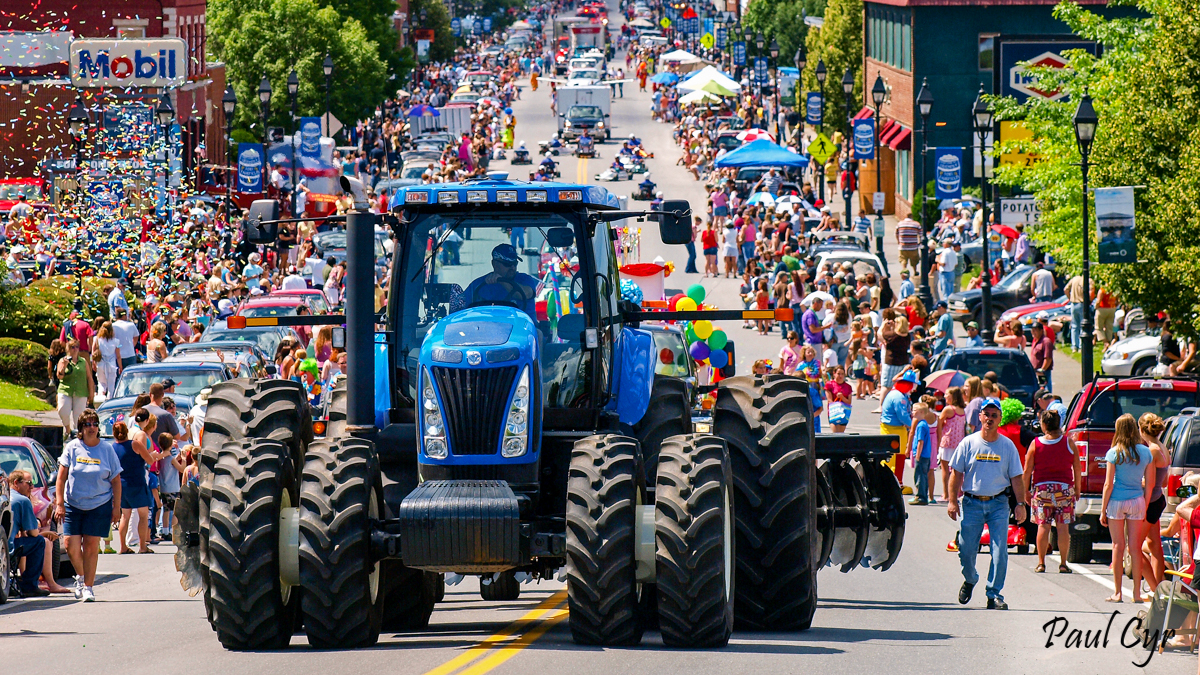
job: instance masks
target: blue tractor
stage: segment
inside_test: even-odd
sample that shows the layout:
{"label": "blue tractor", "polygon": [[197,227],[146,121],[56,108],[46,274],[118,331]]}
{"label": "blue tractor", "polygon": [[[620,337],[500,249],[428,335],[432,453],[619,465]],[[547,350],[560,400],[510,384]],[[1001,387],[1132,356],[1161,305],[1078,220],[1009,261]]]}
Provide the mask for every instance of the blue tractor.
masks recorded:
{"label": "blue tractor", "polygon": [[[316,648],[362,647],[376,643],[381,630],[422,629],[443,592],[444,575],[479,575],[485,599],[516,599],[522,580],[549,579],[565,571],[572,633],[577,643],[634,646],[647,626],[657,625],[667,646],[722,647],[734,628],[793,631],[808,628],[816,611],[818,570],[824,566],[888,568],[900,553],[905,515],[899,484],[880,460],[896,452],[896,436],[814,436],[808,383],[789,376],[736,376],[729,365],[710,418],[692,420],[692,387],[680,379],[654,375],[659,352],[642,321],[735,320],[775,317],[773,311],[646,312],[621,298],[612,223],[629,218],[657,221],[665,244],[684,244],[691,234],[688,203],[667,200],[657,212],[621,211],[616,197],[597,186],[483,180],[400,189],[392,213],[379,217],[363,211],[346,215],[349,269],[345,316],[230,318],[230,327],[333,323],[335,347],[347,349],[349,373],[334,393],[325,438],[315,438],[301,387],[293,382],[234,380],[213,387],[204,424],[200,483],[180,498],[175,536],[185,589],[204,595],[209,621],[227,649],[281,649],[301,627]],[[397,241],[386,307],[376,307],[372,252],[375,221],[385,221]],[[269,204],[252,209],[245,234],[251,242],[271,242],[276,215]]]}

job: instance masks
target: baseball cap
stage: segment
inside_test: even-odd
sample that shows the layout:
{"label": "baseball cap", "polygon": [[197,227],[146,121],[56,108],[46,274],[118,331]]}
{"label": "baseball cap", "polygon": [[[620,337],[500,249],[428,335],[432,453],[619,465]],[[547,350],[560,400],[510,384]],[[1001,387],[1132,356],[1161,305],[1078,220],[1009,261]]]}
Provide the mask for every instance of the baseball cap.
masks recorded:
{"label": "baseball cap", "polygon": [[911,275],[907,269],[902,269],[900,273],[901,277],[907,277]]}
{"label": "baseball cap", "polygon": [[994,407],[999,410],[1002,410],[1000,400],[994,397],[989,397],[984,399],[980,409],[984,409],[988,407]]}
{"label": "baseball cap", "polygon": [[943,300],[939,300],[935,305],[935,308],[948,308],[948,306],[947,302]]}
{"label": "baseball cap", "polygon": [[[967,329],[968,328],[972,328],[979,329],[979,325],[976,321],[971,321],[966,324]],[[943,303],[938,303],[941,304],[945,304]]]}
{"label": "baseball cap", "polygon": [[915,370],[907,370],[897,381],[912,383],[910,384],[917,384],[919,380],[919,376]]}
{"label": "baseball cap", "polygon": [[515,247],[510,244],[500,244],[495,247],[492,252],[492,259],[511,263],[515,263],[522,260],[518,255]]}
{"label": "baseball cap", "polygon": [[169,377],[164,379],[163,379],[161,383],[164,389],[168,389],[177,385],[178,383],[174,380]]}

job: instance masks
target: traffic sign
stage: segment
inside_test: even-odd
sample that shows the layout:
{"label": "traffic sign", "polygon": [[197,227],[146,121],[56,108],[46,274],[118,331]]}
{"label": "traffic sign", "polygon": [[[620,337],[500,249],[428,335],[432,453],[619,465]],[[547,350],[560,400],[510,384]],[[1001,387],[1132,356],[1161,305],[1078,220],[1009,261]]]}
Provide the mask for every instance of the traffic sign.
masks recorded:
{"label": "traffic sign", "polygon": [[878,212],[882,212],[885,207],[885,193],[877,191],[873,193],[873,211]]}
{"label": "traffic sign", "polygon": [[658,24],[663,28],[669,28],[671,25],[671,21],[667,17],[663,17]]}
{"label": "traffic sign", "polygon": [[808,145],[808,152],[811,157],[820,164],[824,164],[836,151],[836,147],[824,133],[819,133],[813,141]]}
{"label": "traffic sign", "polygon": [[715,44],[715,39],[712,33],[705,33],[700,40],[701,45],[706,49],[712,49]]}
{"label": "traffic sign", "polygon": [[331,113],[321,116],[322,126],[322,133],[324,136],[331,137],[343,128],[343,124]]}

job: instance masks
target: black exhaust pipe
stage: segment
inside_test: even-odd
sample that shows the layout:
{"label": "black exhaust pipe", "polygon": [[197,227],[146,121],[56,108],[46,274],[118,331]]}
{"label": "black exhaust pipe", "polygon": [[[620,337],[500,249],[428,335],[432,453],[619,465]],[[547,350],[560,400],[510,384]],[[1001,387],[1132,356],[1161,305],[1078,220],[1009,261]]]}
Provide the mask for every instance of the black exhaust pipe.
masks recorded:
{"label": "black exhaust pipe", "polygon": [[371,436],[375,431],[374,402],[374,362],[373,347],[375,327],[374,289],[375,285],[374,235],[376,215],[369,212],[355,211],[346,214],[347,247],[346,251],[347,271],[345,283],[346,346],[347,354],[347,426],[350,434],[356,436]]}

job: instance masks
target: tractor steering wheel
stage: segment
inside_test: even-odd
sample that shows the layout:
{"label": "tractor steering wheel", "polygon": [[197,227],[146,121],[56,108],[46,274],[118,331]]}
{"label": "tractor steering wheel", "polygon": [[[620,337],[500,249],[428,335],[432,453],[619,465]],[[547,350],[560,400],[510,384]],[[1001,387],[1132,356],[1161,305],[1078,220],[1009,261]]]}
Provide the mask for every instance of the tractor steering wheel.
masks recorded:
{"label": "tractor steering wheel", "polygon": [[[486,306],[508,306],[518,309],[524,310],[525,294],[519,283],[515,281],[498,280],[495,282],[482,284],[473,291],[471,301],[467,307]],[[487,299],[479,297],[480,292],[485,286],[502,286],[507,289],[507,293],[502,299]]]}

